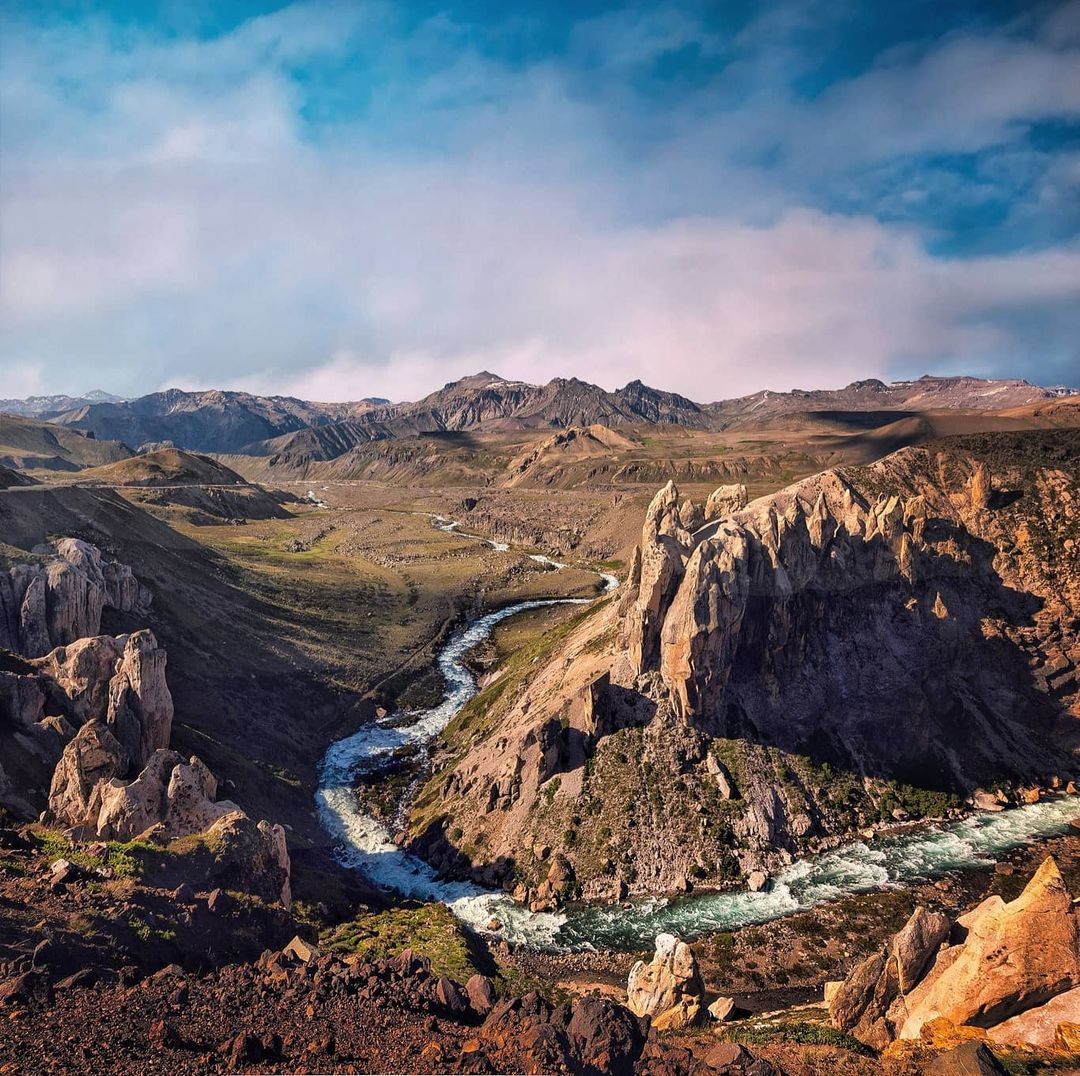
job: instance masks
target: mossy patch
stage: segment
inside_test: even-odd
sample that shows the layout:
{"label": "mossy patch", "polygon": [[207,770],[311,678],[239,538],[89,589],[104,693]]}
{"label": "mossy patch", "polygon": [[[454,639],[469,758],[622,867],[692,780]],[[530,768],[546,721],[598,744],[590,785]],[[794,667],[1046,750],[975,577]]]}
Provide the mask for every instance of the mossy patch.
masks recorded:
{"label": "mossy patch", "polygon": [[446,907],[440,903],[404,906],[351,920],[325,932],[321,940],[321,946],[333,951],[358,955],[365,961],[394,957],[407,948],[431,960],[433,972],[463,982],[479,970],[478,956],[461,926]]}

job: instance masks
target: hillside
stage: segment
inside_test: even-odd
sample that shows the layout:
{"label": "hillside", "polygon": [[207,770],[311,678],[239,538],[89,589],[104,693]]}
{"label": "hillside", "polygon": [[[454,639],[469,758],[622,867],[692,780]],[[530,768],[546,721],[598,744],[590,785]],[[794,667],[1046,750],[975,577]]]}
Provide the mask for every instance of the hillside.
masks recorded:
{"label": "hillside", "polygon": [[14,487],[22,486],[37,485],[36,481],[28,476],[9,468],[0,466],[0,489],[6,489]]}
{"label": "hillside", "polygon": [[943,813],[980,787],[1037,782],[1073,770],[1080,666],[1080,431],[971,434],[904,449],[873,465],[830,470],[747,504],[743,487],[725,487],[703,509],[668,485],[653,499],[619,599],[580,615],[577,625],[522,662],[513,662],[448,726],[435,772],[412,811],[413,846],[446,869],[495,872],[529,904],[551,900],[542,863],[529,851],[542,844],[566,857],[576,890],[587,897],[672,891],[693,877],[712,885],[736,881],[754,868],[772,868],[883,819]]}
{"label": "hillside", "polygon": [[110,463],[130,457],[133,453],[127,446],[118,442],[98,438],[92,434],[29,417],[2,413],[0,417],[0,465],[20,470],[40,470],[69,472]]}
{"label": "hillside", "polygon": [[174,449],[162,449],[83,471],[78,476],[80,483],[96,483],[117,486],[232,485],[246,485],[245,480],[238,474],[211,457]]}

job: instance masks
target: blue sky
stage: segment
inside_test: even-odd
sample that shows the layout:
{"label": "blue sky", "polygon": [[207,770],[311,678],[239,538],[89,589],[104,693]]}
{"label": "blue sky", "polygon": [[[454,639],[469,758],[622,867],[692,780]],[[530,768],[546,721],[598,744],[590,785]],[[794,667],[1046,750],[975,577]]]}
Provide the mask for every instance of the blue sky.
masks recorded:
{"label": "blue sky", "polygon": [[407,399],[480,367],[529,380],[574,374],[613,387],[636,377],[702,399],[936,371],[1024,377],[1045,383],[1080,382],[1080,3],[670,3],[312,2],[283,5],[247,3],[0,3],[0,396],[101,387],[130,394],[166,387],[234,387],[335,399],[375,394]]}

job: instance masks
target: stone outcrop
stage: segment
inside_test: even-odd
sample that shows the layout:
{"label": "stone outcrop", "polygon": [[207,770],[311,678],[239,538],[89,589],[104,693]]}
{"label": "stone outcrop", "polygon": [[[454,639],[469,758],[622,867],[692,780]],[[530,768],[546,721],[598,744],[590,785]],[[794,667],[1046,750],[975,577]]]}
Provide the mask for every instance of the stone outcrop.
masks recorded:
{"label": "stone outcrop", "polygon": [[643,672],[656,666],[659,655],[659,641],[663,618],[683,571],[683,557],[692,540],[679,519],[679,494],[672,481],[656,494],[647,511],[640,544],[632,554],[629,584],[624,596],[625,608],[625,637],[634,667]]}
{"label": "stone outcrop", "polygon": [[141,611],[150,604],[150,592],[138,582],[129,566],[105,559],[94,545],[73,538],[63,538],[34,548],[37,563],[19,563],[0,575],[0,647],[31,657],[38,657],[81,638],[100,635],[102,610],[107,607],[127,612]]}
{"label": "stone outcrop", "polygon": [[107,721],[135,764],[142,765],[157,751],[166,748],[170,742],[173,713],[172,698],[165,679],[166,653],[157,643],[151,632],[143,630],[126,637],[123,651],[109,685],[109,699]]}
{"label": "stone outcrop", "polygon": [[130,761],[123,748],[104,723],[98,720],[91,720],[81,727],[72,741],[67,745],[53,775],[49,793],[49,808],[55,817],[72,825],[86,824],[91,801],[98,784],[120,777],[130,768]]}
{"label": "stone outcrop", "polygon": [[[830,471],[747,506],[729,486],[714,493],[706,524],[690,534],[681,522],[692,515],[671,482],[653,498],[621,600],[620,634],[628,669],[614,678],[667,703],[680,718],[716,736],[752,736],[804,755],[815,742],[844,767],[883,777],[918,768],[930,753],[946,761],[935,784],[970,791],[988,776],[1009,771],[1032,778],[1070,766],[1065,752],[1050,745],[1056,703],[1032,679],[1025,638],[1014,630],[1031,606],[1002,587],[998,546],[1011,543],[1011,525],[989,509],[993,481],[985,462],[945,455],[934,461],[908,450],[877,465],[873,482]],[[882,697],[910,717],[902,723],[883,719]],[[902,491],[870,495],[867,488],[884,478]],[[1054,595],[1056,602],[1080,597],[1075,586]],[[968,747],[962,753],[951,750],[959,736]]]}
{"label": "stone outcrop", "polygon": [[687,1027],[697,1022],[703,1011],[704,991],[695,956],[689,945],[669,933],[656,936],[654,956],[650,962],[637,961],[629,973],[627,989],[629,1009],[637,1015],[651,1017],[653,1026],[659,1030]]}
{"label": "stone outcrop", "polygon": [[994,895],[951,925],[942,915],[919,908],[884,950],[867,958],[830,994],[829,1009],[833,1024],[879,1050],[897,1038],[916,1039],[931,1022],[945,1020],[949,1025],[986,1029],[993,1042],[1023,1041],[1022,1036],[1037,1027],[1048,1042],[1056,1035],[1057,1025],[1077,1015],[1070,999],[1080,985],[1080,919],[1053,858],[1047,857],[1019,897],[1008,903]]}
{"label": "stone outcrop", "polygon": [[1007,904],[992,898],[981,907],[968,926],[968,935],[956,956],[931,968],[924,983],[907,997],[904,1007],[907,1015],[899,1033],[902,1038],[915,1037],[925,1022],[942,1016],[955,1024],[990,1027],[1080,985],[1080,922],[1072,908],[1072,901],[1054,859],[1047,858],[1018,899]]}
{"label": "stone outcrop", "polygon": [[741,484],[721,485],[708,496],[704,510],[704,520],[708,522],[730,515],[746,507],[748,500],[746,485]]}
{"label": "stone outcrop", "polygon": [[[174,708],[165,677],[166,654],[150,631],[142,630],[125,637],[98,636],[80,639],[31,660],[9,660],[0,671],[0,716],[13,732],[4,752],[18,771],[25,790],[23,803],[37,803],[36,809],[19,813],[35,815],[41,810],[53,770],[80,727],[95,721],[102,724],[119,746],[126,763],[116,775],[121,775],[130,767],[141,768],[156,751],[169,745]],[[15,806],[13,799],[0,792],[1,801]]]}

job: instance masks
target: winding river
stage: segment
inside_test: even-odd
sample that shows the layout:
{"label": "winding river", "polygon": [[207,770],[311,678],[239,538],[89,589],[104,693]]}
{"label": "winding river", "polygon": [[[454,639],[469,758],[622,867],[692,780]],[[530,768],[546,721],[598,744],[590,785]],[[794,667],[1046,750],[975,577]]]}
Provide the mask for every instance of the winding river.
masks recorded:
{"label": "winding river", "polygon": [[[370,724],[330,746],[321,761],[316,802],[323,826],[334,841],[337,857],[344,866],[360,871],[373,885],[413,899],[444,902],[458,917],[479,931],[498,919],[498,935],[518,944],[559,951],[650,948],[656,934],[664,930],[687,937],[764,922],[847,895],[921,881],[959,869],[991,864],[1003,851],[1065,832],[1071,820],[1080,815],[1080,799],[1062,796],[1002,812],[979,812],[963,820],[866,842],[856,842],[797,862],[777,874],[768,892],[702,892],[674,899],[658,899],[622,904],[572,906],[559,913],[531,913],[504,894],[472,883],[442,881],[428,864],[398,847],[384,825],[361,810],[355,790],[358,776],[389,769],[401,748],[423,749],[478,691],[476,680],[464,663],[465,656],[488,637],[498,623],[521,612],[546,606],[588,604],[593,598],[526,600],[489,613],[457,629],[439,653],[436,661],[447,683],[443,700],[434,708],[408,715],[416,720],[403,726],[401,713]],[[506,549],[504,544],[461,532],[453,521],[432,515],[435,527],[482,541],[496,550]],[[565,566],[538,553],[533,558],[557,570]],[[606,593],[618,585],[616,578],[601,573]]]}

